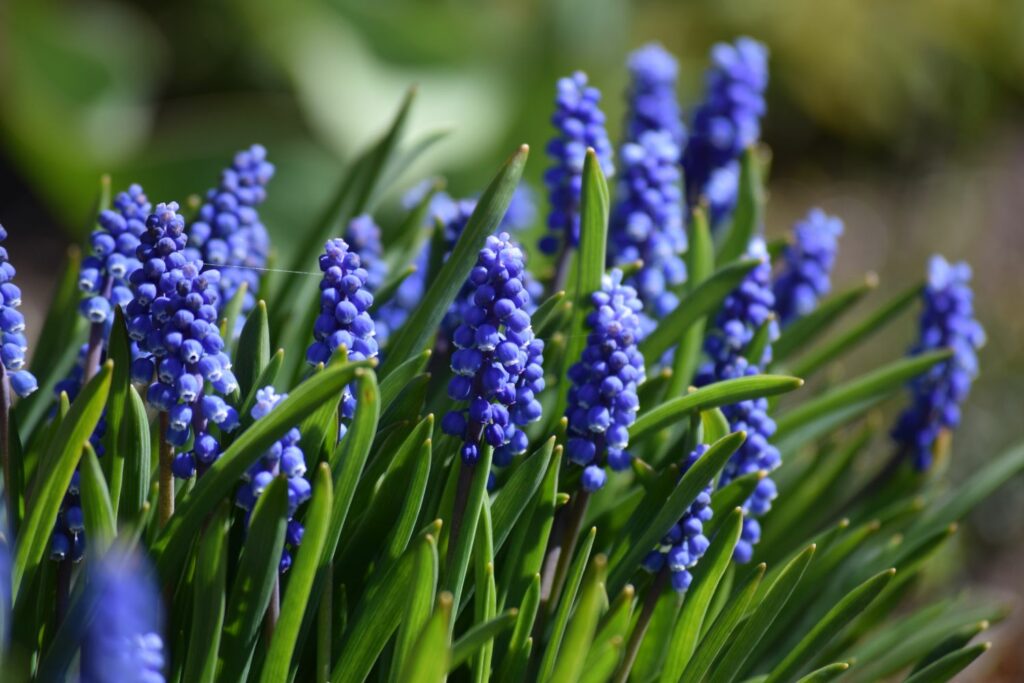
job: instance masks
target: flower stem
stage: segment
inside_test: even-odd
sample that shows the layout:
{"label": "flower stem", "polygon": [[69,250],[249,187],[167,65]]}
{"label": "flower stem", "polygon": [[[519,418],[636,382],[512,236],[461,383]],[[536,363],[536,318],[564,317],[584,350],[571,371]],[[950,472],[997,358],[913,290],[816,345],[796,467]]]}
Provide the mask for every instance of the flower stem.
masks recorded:
{"label": "flower stem", "polygon": [[17,527],[17,520],[15,515],[17,502],[13,484],[14,484],[10,450],[10,420],[11,394],[9,378],[5,366],[0,362],[0,460],[2,460],[3,492],[6,507],[8,531],[13,534]]}
{"label": "flower stem", "polygon": [[163,410],[160,414],[159,454],[159,500],[158,505],[159,523],[162,528],[173,514],[175,501],[174,494],[174,479],[172,470],[173,452],[173,447],[167,440],[169,421],[169,414]]}
{"label": "flower stem", "polygon": [[469,491],[475,468],[475,464],[468,464],[461,461],[459,475],[453,509],[451,527],[448,540],[447,557],[447,565],[450,569],[454,560],[455,549],[468,502]]}
{"label": "flower stem", "polygon": [[657,575],[653,581],[646,596],[640,616],[627,644],[623,659],[613,679],[614,683],[626,683],[655,610],[658,600],[668,581],[670,574],[667,564]]}
{"label": "flower stem", "polygon": [[279,571],[275,577],[270,601],[264,617],[263,628],[264,641],[269,644],[271,641],[278,621],[280,617],[281,606],[280,597],[280,574]]}
{"label": "flower stem", "polygon": [[542,592],[542,598],[546,604],[546,612],[551,613],[555,608],[562,592],[574,551],[578,541],[589,500],[589,493],[580,489],[576,494],[569,510],[561,536],[560,541],[549,549],[547,559],[545,563],[545,575],[542,584],[547,590]]}
{"label": "flower stem", "polygon": [[[89,382],[99,369],[106,340],[104,322],[93,322],[90,327],[90,331],[83,374],[83,385]],[[109,300],[112,290],[113,278],[108,275],[105,279],[103,289],[99,295]]]}

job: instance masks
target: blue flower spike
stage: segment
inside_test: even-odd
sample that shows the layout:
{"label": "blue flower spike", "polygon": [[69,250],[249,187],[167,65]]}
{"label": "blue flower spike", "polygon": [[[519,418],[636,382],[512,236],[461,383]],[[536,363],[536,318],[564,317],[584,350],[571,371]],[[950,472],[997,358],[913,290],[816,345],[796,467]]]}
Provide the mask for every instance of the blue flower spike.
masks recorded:
{"label": "blue flower spike", "polygon": [[782,326],[808,314],[816,308],[819,302],[831,289],[831,275],[838,249],[838,240],[844,229],[843,220],[827,214],[819,208],[814,208],[800,221],[793,228],[792,242],[786,246],[783,257],[783,266],[773,285],[775,304],[774,309]]}
{"label": "blue flower spike", "polygon": [[582,488],[591,493],[603,487],[607,479],[605,465],[618,472],[630,467],[631,457],[628,452],[629,428],[635,420],[639,405],[637,386],[645,380],[645,360],[636,345],[641,332],[640,314],[642,305],[634,289],[622,283],[622,272],[614,268],[611,274],[603,276],[601,289],[590,295],[593,308],[585,320],[589,330],[586,346],[579,361],[570,368],[568,375],[571,384],[566,412],[568,427],[567,455],[572,462],[584,468],[582,475]]}
{"label": "blue flower spike", "polygon": [[952,357],[935,365],[927,372],[911,381],[910,386],[912,397],[911,405],[901,414],[892,433],[894,440],[912,460],[914,467],[922,472],[932,466],[935,448],[941,435],[952,431],[959,425],[961,417],[960,405],[965,401],[979,370],[977,351],[985,344],[985,332],[974,316],[973,293],[970,283],[972,276],[970,266],[966,262],[950,263],[939,254],[929,260],[926,286],[922,294],[923,308],[919,321],[919,338],[910,351],[911,356],[943,348],[953,349]]}
{"label": "blue flower spike", "polygon": [[469,295],[463,308],[460,322],[452,334],[453,351],[450,362],[453,375],[447,388],[450,398],[465,405],[447,413],[441,422],[443,431],[462,440],[461,456],[464,463],[473,465],[479,459],[481,440],[495,449],[493,461],[498,466],[508,465],[514,456],[525,452],[529,442],[520,428],[541,418],[541,406],[537,397],[544,387],[543,366],[543,341],[534,337],[528,310],[530,296],[522,281],[525,267],[522,250],[504,233],[488,237],[469,276]]}
{"label": "blue flower spike", "polygon": [[625,127],[627,141],[638,141],[647,131],[666,131],[679,151],[685,145],[686,132],[676,94],[676,84],[678,73],[678,63],[674,56],[658,43],[650,43],[633,51],[628,57],[627,66],[630,76],[629,88],[627,94],[628,112]]}
{"label": "blue flower spike", "polygon": [[[16,271],[9,259],[7,249],[0,244],[0,358],[12,391],[22,399],[34,392],[38,387],[38,383],[33,374],[28,371],[25,357],[28,346],[25,334],[25,319],[19,308],[22,303],[21,289],[14,283]],[[7,240],[7,231],[0,225],[0,243]]]}

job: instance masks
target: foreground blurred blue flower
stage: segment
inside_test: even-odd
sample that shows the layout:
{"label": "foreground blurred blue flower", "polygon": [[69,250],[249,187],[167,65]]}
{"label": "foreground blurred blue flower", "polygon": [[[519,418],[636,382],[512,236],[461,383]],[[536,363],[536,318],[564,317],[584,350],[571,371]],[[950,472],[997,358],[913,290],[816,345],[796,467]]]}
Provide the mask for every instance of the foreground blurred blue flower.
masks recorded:
{"label": "foreground blurred blue flower", "polygon": [[162,602],[155,580],[142,556],[128,551],[115,549],[92,566],[87,589],[95,608],[88,622],[82,645],[81,676],[83,683],[163,683],[165,662],[164,643],[161,635],[163,615]]}
{"label": "foreground blurred blue flower", "polygon": [[536,397],[544,387],[542,362],[543,342],[534,336],[527,307],[530,297],[521,280],[525,268],[522,251],[512,242],[508,233],[488,237],[469,276],[469,295],[457,312],[458,324],[452,335],[451,367],[453,374],[448,386],[449,398],[468,405],[447,413],[442,421],[443,432],[462,439],[461,457],[466,464],[478,461],[480,438],[495,449],[494,461],[498,466],[509,464],[512,457],[525,451],[528,445],[526,435],[519,428],[540,418],[542,409]]}
{"label": "foreground blurred blue flower", "polygon": [[678,72],[678,63],[674,57],[658,43],[650,43],[633,51],[629,56],[627,62],[630,78],[627,100],[628,110],[625,128],[625,136],[628,141],[637,141],[648,131],[666,131],[679,151],[685,145],[686,133],[675,91]]}
{"label": "foreground blurred blue flower", "polygon": [[592,492],[604,487],[606,479],[605,464],[617,471],[628,469],[632,457],[627,451],[630,427],[634,422],[639,406],[636,387],[645,380],[644,358],[637,348],[642,306],[633,288],[622,283],[622,272],[615,268],[610,275],[603,276],[601,289],[590,295],[593,308],[585,320],[589,330],[586,346],[579,361],[570,368],[568,377],[572,384],[568,394],[568,432],[567,455],[571,461],[583,467],[582,484],[585,491]]}
{"label": "foreground blurred blue flower", "polygon": [[954,350],[951,358],[935,365],[927,372],[911,381],[912,403],[900,416],[892,434],[896,441],[912,459],[916,469],[925,470],[931,466],[935,442],[943,431],[955,429],[959,424],[961,416],[960,405],[968,396],[972,382],[978,373],[977,351],[985,342],[985,332],[974,316],[970,266],[964,262],[950,264],[942,255],[934,255],[929,262],[927,282],[923,294],[923,309],[919,322],[919,339],[910,351],[911,356],[945,347]]}
{"label": "foreground blurred blue flower", "polygon": [[782,326],[813,311],[820,299],[831,290],[831,275],[838,248],[838,238],[842,235],[844,227],[841,219],[827,214],[820,209],[814,208],[794,226],[792,240],[785,248],[783,266],[774,283],[775,311]]}
{"label": "foreground blurred blue flower", "polygon": [[[13,281],[17,271],[10,262],[6,248],[0,245],[0,360],[6,372],[12,390],[19,396],[26,397],[38,388],[37,380],[26,368],[25,355],[27,351],[27,340],[25,334],[25,322],[23,314],[18,310],[22,303],[21,291]],[[7,231],[0,225],[0,243],[7,239]]]}
{"label": "foreground blurred blue flower", "polygon": [[766,110],[764,95],[768,82],[767,49],[757,41],[744,37],[732,44],[718,43],[711,50],[712,65],[707,73],[705,98],[694,114],[689,139],[682,156],[688,205],[692,209],[705,197],[709,200],[711,224],[716,227],[731,212],[735,204],[738,185],[740,154],[760,138],[760,121]]}
{"label": "foreground blurred blue flower", "polygon": [[551,120],[557,131],[556,136],[548,143],[547,152],[553,163],[544,176],[549,198],[548,234],[540,240],[539,247],[544,253],[552,254],[578,245],[580,224],[579,206],[582,188],[582,175],[587,148],[593,148],[605,177],[611,177],[614,172],[612,149],[605,127],[605,116],[599,107],[601,95],[598,89],[588,85],[587,76],[580,71],[560,80],[557,85],[556,108]]}

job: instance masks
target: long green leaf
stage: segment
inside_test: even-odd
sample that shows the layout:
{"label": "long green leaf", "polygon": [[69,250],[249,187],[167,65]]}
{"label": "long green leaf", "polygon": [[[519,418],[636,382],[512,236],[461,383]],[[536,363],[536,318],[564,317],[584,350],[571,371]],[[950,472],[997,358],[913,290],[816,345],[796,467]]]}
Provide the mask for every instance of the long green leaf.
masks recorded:
{"label": "long green leaf", "polygon": [[533,629],[540,602],[541,586],[541,579],[540,574],[535,574],[527,589],[517,614],[515,624],[497,680],[503,683],[509,683],[513,680],[512,675],[516,664],[522,660],[524,653],[528,651],[528,640]]}
{"label": "long green leaf", "polygon": [[410,381],[424,370],[432,354],[431,350],[426,350],[404,362],[385,378],[380,384],[381,402],[382,410],[388,409],[405,390]]}
{"label": "long green leaf", "polygon": [[[686,257],[688,276],[683,304],[689,305],[698,287],[704,284],[713,273],[715,268],[714,245],[705,210],[698,206],[692,213],[689,228],[689,247]],[[697,316],[684,332],[676,331],[674,335],[678,341],[667,396],[672,397],[680,395],[684,392],[694,376],[702,351],[706,317],[711,311],[703,315],[696,315],[700,312],[694,309],[692,314]],[[709,296],[709,302],[715,298]]]}
{"label": "long green leaf", "polygon": [[151,467],[151,438],[148,419],[144,403],[134,387],[130,386],[127,393],[125,414],[122,423],[122,429],[118,437],[120,444],[119,449],[124,459],[124,468],[122,484],[122,493],[117,511],[119,521],[130,524],[138,520],[149,495]]}
{"label": "long green leaf", "polygon": [[518,610],[513,608],[487,621],[476,624],[469,629],[453,644],[451,659],[449,663],[449,671],[454,670],[478,652],[484,645],[493,641],[496,637],[516,623],[518,615]]}
{"label": "long green leaf", "polygon": [[444,591],[438,598],[436,607],[403,666],[399,680],[427,683],[440,683],[444,681],[449,668],[449,661],[451,656],[450,638],[454,609],[452,595]]}
{"label": "long green leaf", "polygon": [[810,313],[795,320],[783,329],[778,338],[772,344],[773,365],[781,363],[793,354],[807,347],[841,317],[848,312],[868,294],[877,287],[877,276],[869,274],[863,283],[832,296],[823,301]]}
{"label": "long green leaf", "polygon": [[[544,655],[540,667],[540,672],[537,680],[544,681],[551,680],[556,667],[573,606],[585,573],[596,536],[596,528],[592,527],[582,540],[571,563],[557,609]],[[601,572],[603,577],[606,563],[602,560]],[[563,552],[571,552],[567,547]]]}
{"label": "long green leaf", "polygon": [[561,682],[576,683],[581,675],[592,640],[595,633],[603,602],[607,600],[604,589],[604,579],[606,567],[606,558],[602,555],[597,555],[592,560],[569,628],[559,649],[555,667],[548,680]]}
{"label": "long green leaf", "polygon": [[247,318],[239,337],[237,350],[232,368],[237,380],[240,392],[243,397],[248,396],[255,386],[256,381],[270,362],[271,354],[269,323],[266,304],[263,300],[259,300]]}
{"label": "long green leaf", "polygon": [[79,467],[81,504],[85,522],[85,529],[89,543],[90,552],[98,558],[103,556],[112,544],[117,534],[115,519],[110,496],[101,466],[94,450],[87,443]]}
{"label": "long green leaf", "polygon": [[192,623],[185,661],[183,680],[199,683],[212,683],[215,678],[220,644],[226,609],[226,595],[228,504],[224,503],[211,519],[204,531],[199,547],[193,584]]}
{"label": "long green leaf", "polygon": [[115,307],[113,326],[110,332],[107,348],[107,357],[114,362],[114,367],[105,415],[107,452],[111,455],[100,464],[107,479],[113,512],[117,516],[122,491],[125,462],[125,455],[120,449],[120,443],[131,380],[130,375],[132,358],[130,344],[122,308]]}
{"label": "long green leaf", "polygon": [[494,500],[492,508],[495,553],[502,548],[510,533],[521,517],[540,486],[550,463],[555,444],[555,438],[551,437],[545,441],[538,450],[516,466],[512,474],[500,489]]}
{"label": "long green leaf", "polygon": [[482,506],[487,492],[486,487],[491,465],[493,451],[491,447],[485,445],[481,450],[479,460],[474,466],[470,478],[458,536],[454,541],[454,548],[449,554],[450,561],[444,574],[443,584],[446,590],[451,593],[454,613],[458,612],[464,582],[471,558]]}
{"label": "long green leaf", "polygon": [[827,683],[837,678],[845,673],[850,667],[850,663],[846,662],[838,662],[821,667],[799,679],[798,683]]}
{"label": "long green leaf", "polygon": [[427,537],[423,543],[419,543],[414,553],[410,592],[407,599],[405,612],[398,629],[391,670],[393,683],[401,683],[397,677],[403,664],[411,651],[416,639],[431,616],[435,601],[439,570],[437,548],[432,536]]}
{"label": "long green leaf", "polygon": [[749,147],[744,152],[740,161],[740,174],[736,208],[731,225],[726,233],[718,251],[717,261],[726,265],[745,253],[753,236],[761,229],[765,202],[762,172],[762,161],[755,147]]}
{"label": "long green leaf", "polygon": [[965,669],[976,659],[991,648],[991,643],[986,642],[977,645],[966,647],[948,654],[932,664],[907,678],[905,683],[944,683],[952,678]]}

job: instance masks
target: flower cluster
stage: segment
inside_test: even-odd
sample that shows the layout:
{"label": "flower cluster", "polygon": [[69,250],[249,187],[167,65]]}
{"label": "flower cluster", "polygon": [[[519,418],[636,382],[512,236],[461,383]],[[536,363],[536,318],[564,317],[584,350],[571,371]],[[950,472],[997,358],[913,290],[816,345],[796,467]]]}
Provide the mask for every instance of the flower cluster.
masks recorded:
{"label": "flower cluster", "polygon": [[712,225],[718,225],[735,204],[739,172],[738,157],[760,137],[760,120],[766,109],[764,94],[768,82],[767,49],[760,43],[750,38],[740,38],[734,44],[716,43],[711,54],[713,64],[707,75],[705,100],[696,111],[692,122],[689,141],[683,153],[682,161],[686,182],[688,206],[695,207],[704,196],[710,201]]}
{"label": "flower cluster", "polygon": [[[713,382],[759,374],[759,367],[771,360],[771,343],[778,335],[777,325],[772,314],[774,299],[770,286],[771,269],[763,241],[758,238],[751,243],[749,255],[762,260],[733,292],[727,296],[711,330],[706,335],[704,348],[711,360],[697,375],[697,384],[702,386]],[[747,438],[723,469],[719,482],[720,487],[743,475],[759,471],[771,472],[781,464],[781,455],[769,441],[775,430],[775,422],[769,417],[767,398],[757,398],[722,407],[732,431],[746,431]],[[754,544],[760,539],[760,526],[755,518],[767,512],[776,494],[774,482],[767,477],[761,480],[744,506],[746,513],[741,538],[734,551],[734,558],[739,562],[748,562],[751,558]],[[748,359],[748,348],[755,335],[764,325],[768,325],[768,343],[759,359]]]}
{"label": "flower cluster", "polygon": [[808,314],[816,307],[820,298],[829,292],[831,287],[830,277],[835,261],[839,238],[843,232],[843,221],[837,217],[829,215],[815,207],[793,229],[793,241],[785,248],[783,269],[774,282],[775,311],[781,324],[785,325],[797,318]]}
{"label": "flower cluster", "polygon": [[629,468],[631,457],[627,451],[630,427],[634,422],[639,406],[637,386],[645,380],[644,358],[637,348],[642,305],[634,289],[622,283],[622,272],[614,268],[611,274],[603,277],[601,289],[590,296],[594,308],[585,319],[589,330],[586,346],[579,361],[569,369],[568,378],[573,383],[569,390],[567,406],[568,430],[567,456],[576,464],[585,467],[582,477],[582,486],[588,493],[604,487],[606,479],[605,464],[617,471]]}
{"label": "flower cluster", "polygon": [[[273,176],[275,167],[266,160],[266,150],[260,145],[252,145],[249,149],[238,152],[234,158],[232,166],[223,170],[219,185],[209,190],[196,218],[188,227],[189,258],[220,270],[218,311],[232,299],[243,281],[247,286],[242,308],[243,315],[253,308],[260,277],[259,269],[265,267],[269,248],[269,237],[256,209],[266,198],[266,185]],[[245,319],[240,315],[239,326]]]}
{"label": "flower cluster", "polygon": [[472,293],[461,313],[461,320],[451,336],[455,350],[451,357],[451,368],[454,374],[447,388],[452,400],[469,403],[466,407],[448,412],[441,423],[444,433],[462,438],[461,456],[465,463],[475,463],[479,457],[479,444],[481,437],[495,450],[494,461],[496,465],[507,465],[513,456],[524,452],[528,445],[526,436],[519,428],[540,418],[541,406],[536,397],[544,387],[542,362],[543,342],[534,336],[527,307],[530,297],[522,282],[525,269],[522,251],[511,240],[507,232],[488,237],[469,276],[469,286]]}
{"label": "flower cluster", "polygon": [[121,550],[114,550],[93,567],[87,589],[91,596],[90,603],[96,606],[90,616],[82,646],[81,679],[84,683],[102,683],[108,681],[117,681],[127,683],[163,683],[165,662],[164,643],[160,634],[162,617],[160,594],[154,578],[149,574],[141,556]]}
{"label": "flower cluster", "polygon": [[544,178],[549,193],[550,211],[548,222],[549,234],[540,240],[539,247],[544,253],[555,254],[564,243],[567,247],[578,245],[580,225],[579,206],[582,188],[582,175],[587,148],[593,148],[603,172],[609,178],[613,173],[612,149],[605,127],[605,114],[598,108],[601,95],[597,88],[589,86],[585,73],[577,72],[570,77],[559,79],[557,86],[556,110],[551,120],[558,133],[547,145],[547,152],[553,161]]}
{"label": "flower cluster", "polygon": [[[681,518],[669,531],[662,540],[660,547],[650,552],[644,560],[644,566],[648,571],[655,573],[661,570],[667,561],[674,589],[682,593],[689,588],[693,578],[689,570],[695,566],[711,544],[704,534],[703,524],[711,520],[713,513],[711,506],[712,482],[708,486],[700,493]],[[708,445],[699,444],[682,465],[680,475],[684,474],[708,451]]]}
{"label": "flower cluster", "polygon": [[62,501],[53,529],[50,546],[50,558],[55,561],[62,561],[69,558],[76,563],[82,560],[85,550],[85,529],[84,514],[81,506],[80,487],[80,475],[78,469],[72,474],[72,479]]}
{"label": "flower cluster", "polygon": [[149,404],[168,414],[167,442],[177,446],[183,446],[195,432],[194,452],[180,455],[175,461],[175,474],[184,477],[191,476],[195,466],[210,463],[219,453],[215,438],[205,433],[208,420],[227,432],[238,425],[238,415],[221,397],[204,393],[205,381],[222,394],[231,394],[238,387],[217,324],[219,271],[215,270],[202,271],[203,262],[191,260],[185,254],[184,221],[175,202],[159,204],[148,218],[137,254],[142,266],[130,275],[134,297],[127,307],[129,337],[138,343],[140,351],[148,355],[134,360],[132,374],[136,380],[157,378],[149,386],[146,397]]}
{"label": "flower cluster", "polygon": [[943,348],[953,349],[953,357],[935,365],[927,372],[911,381],[912,403],[901,415],[892,433],[894,439],[912,458],[916,469],[925,470],[931,466],[934,445],[941,432],[958,427],[961,416],[960,405],[968,396],[972,382],[978,373],[977,351],[985,342],[985,332],[974,316],[970,266],[963,262],[951,264],[938,254],[929,261],[927,284],[923,293],[923,309],[919,322],[919,339],[909,352],[913,355]]}
{"label": "flower cluster", "polygon": [[[349,222],[343,238],[351,250],[359,254],[362,265],[367,272],[366,288],[374,295],[384,283],[388,273],[388,265],[383,256],[383,247],[380,228],[369,214],[362,214]],[[379,345],[385,344],[392,330],[384,321],[393,317],[378,315],[375,324],[376,339]]]}
{"label": "flower cluster", "polygon": [[630,75],[630,83],[627,98],[629,109],[625,126],[626,140],[638,141],[645,132],[660,130],[668,133],[677,149],[681,150],[685,143],[686,133],[675,91],[678,72],[678,64],[675,58],[659,44],[651,43],[633,51],[628,58],[627,65]]}
{"label": "flower cluster", "polygon": [[[306,467],[305,456],[299,445],[301,434],[297,428],[292,428],[283,438],[276,442],[255,462],[250,466],[236,495],[236,504],[247,512],[247,516],[251,513],[258,498],[277,476],[285,476],[288,481],[288,521],[286,535],[286,545],[279,563],[279,569],[282,573],[288,570],[292,563],[292,554],[301,543],[304,530],[302,524],[294,518],[297,509],[311,497],[311,486],[305,477]],[[288,395],[275,393],[273,387],[268,386],[257,390],[256,401],[250,414],[257,421],[271,412]]]}
{"label": "flower cluster", "polygon": [[[0,360],[8,376],[11,388],[17,396],[26,397],[38,388],[37,379],[26,369],[25,356],[27,349],[27,340],[24,333],[25,329],[25,318],[18,309],[22,302],[20,289],[12,282],[17,272],[9,260],[6,248],[0,245]],[[7,231],[0,225],[0,242],[6,241]]]}
{"label": "flower cluster", "polygon": [[628,281],[637,291],[645,311],[651,317],[643,316],[645,336],[654,326],[653,320],[665,316],[677,306],[679,297],[670,289],[686,280],[686,268],[682,256],[688,246],[683,223],[678,148],[667,130],[643,132],[637,142],[628,142],[622,147],[620,155],[622,170],[618,184],[619,198],[612,217],[609,239],[610,260],[619,266],[642,259],[643,267]]}
{"label": "flower cluster", "polygon": [[[319,267],[323,274],[320,285],[320,312],[314,324],[314,341],[307,350],[306,359],[312,365],[327,363],[337,348],[345,346],[350,360],[359,361],[377,357],[378,351],[374,320],[370,317],[369,310],[373,303],[373,296],[367,287],[368,273],[362,266],[360,256],[343,239],[335,238],[326,242],[325,251],[319,258]],[[349,420],[355,415],[356,399],[347,388],[342,395],[341,416]],[[339,439],[345,434],[345,425],[340,426]]]}

